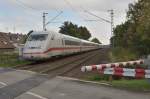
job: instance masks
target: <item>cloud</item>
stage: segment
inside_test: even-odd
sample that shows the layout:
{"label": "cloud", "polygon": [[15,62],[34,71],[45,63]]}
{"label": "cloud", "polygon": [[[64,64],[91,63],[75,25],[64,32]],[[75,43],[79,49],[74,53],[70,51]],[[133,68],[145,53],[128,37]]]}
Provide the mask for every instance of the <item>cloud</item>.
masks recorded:
{"label": "cloud", "polygon": [[13,31],[15,26],[16,27],[16,31],[19,32],[27,33],[28,31],[32,29],[37,30],[42,30],[42,12],[45,11],[49,13],[47,17],[47,21],[51,19],[57,15],[60,11],[63,11],[63,14],[58,17],[56,21],[60,21],[61,23],[53,23],[49,24],[47,28],[50,30],[53,30],[58,31],[60,26],[61,26],[63,21],[67,21],[65,20],[71,21],[76,24],[85,26],[89,29],[93,36],[94,37],[98,37],[103,43],[108,44],[111,36],[110,24],[103,21],[91,22],[86,22],[85,19],[92,19],[96,20],[99,19],[95,17],[90,15],[89,14],[84,12],[85,9],[93,13],[98,16],[99,16],[108,20],[110,20],[110,15],[107,10],[114,9],[114,21],[115,25],[119,24],[125,21],[126,17],[126,11],[128,8],[128,4],[131,3],[138,1],[136,0],[41,0],[1,0],[0,3],[0,30],[3,31],[8,31],[6,30]]}

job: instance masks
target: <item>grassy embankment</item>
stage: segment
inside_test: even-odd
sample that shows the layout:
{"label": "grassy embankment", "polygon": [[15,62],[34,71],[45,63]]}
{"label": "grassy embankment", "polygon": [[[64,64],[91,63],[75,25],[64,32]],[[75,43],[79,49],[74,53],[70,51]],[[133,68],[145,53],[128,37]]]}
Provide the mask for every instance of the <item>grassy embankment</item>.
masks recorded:
{"label": "grassy embankment", "polygon": [[150,91],[150,82],[146,79],[129,79],[123,78],[116,80],[112,80],[110,83],[109,79],[109,75],[103,75],[105,76],[101,75],[94,75],[93,77],[93,75],[88,77],[84,80],[96,81],[97,82],[103,83],[107,83],[111,85],[116,88],[120,88],[134,91]]}
{"label": "grassy embankment", "polygon": [[[114,87],[120,88],[136,91],[150,91],[150,81],[149,83],[147,79],[131,79],[130,77],[130,80],[127,76],[126,78],[124,77],[125,78],[113,79],[110,83],[109,79],[109,75],[93,75],[86,78],[86,80],[87,80],[99,82],[103,82],[111,84]],[[138,59],[137,57],[138,55],[134,53],[127,49],[117,48],[118,49],[113,49],[109,54],[109,56],[111,60],[111,62],[119,62],[133,60]],[[142,65],[141,66],[145,68],[147,66]],[[133,66],[129,68],[134,68]]]}
{"label": "grassy embankment", "polygon": [[21,60],[19,59],[18,54],[14,53],[1,53],[0,56],[0,67],[12,67],[20,65],[22,65],[30,63],[29,61]]}

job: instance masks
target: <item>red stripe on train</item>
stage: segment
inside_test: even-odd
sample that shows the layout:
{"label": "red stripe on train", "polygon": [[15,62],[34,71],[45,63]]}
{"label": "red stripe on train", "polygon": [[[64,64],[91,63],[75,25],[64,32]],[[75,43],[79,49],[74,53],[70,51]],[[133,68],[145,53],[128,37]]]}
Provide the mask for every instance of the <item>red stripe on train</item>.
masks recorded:
{"label": "red stripe on train", "polygon": [[28,53],[23,53],[26,54],[42,54],[47,53],[51,51],[56,51],[63,50],[67,50],[80,49],[80,47],[67,47],[63,48],[50,48],[46,51],[44,52],[40,52]]}

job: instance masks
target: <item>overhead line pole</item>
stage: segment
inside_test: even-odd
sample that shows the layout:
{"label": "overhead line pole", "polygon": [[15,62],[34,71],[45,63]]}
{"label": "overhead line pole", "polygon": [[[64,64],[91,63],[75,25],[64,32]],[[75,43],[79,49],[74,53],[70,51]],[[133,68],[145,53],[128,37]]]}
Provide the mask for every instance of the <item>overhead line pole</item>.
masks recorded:
{"label": "overhead line pole", "polygon": [[[115,36],[114,35],[114,10],[112,9],[107,11],[111,12],[110,13],[111,17],[111,21],[107,20],[96,15],[86,10],[84,11],[91,15],[96,17],[106,22],[111,24],[111,37]],[[99,20],[84,20],[87,21],[101,21]],[[112,42],[112,47],[114,47],[114,39]]]}
{"label": "overhead line pole", "polygon": [[46,16],[48,13],[43,12],[43,31],[46,31],[47,30],[46,27],[48,24],[52,23],[53,19],[54,20],[64,12],[62,10],[59,14],[58,12],[58,15],[57,15],[50,20],[51,21],[46,22]]}
{"label": "overhead line pole", "polygon": [[46,31],[46,16],[48,13],[43,12],[43,31]]}
{"label": "overhead line pole", "polygon": [[45,24],[46,25],[51,24],[49,23],[53,23],[51,22],[56,19],[58,17],[64,12],[62,10],[59,14],[58,12],[58,15],[57,15],[50,20],[50,21]]}
{"label": "overhead line pole", "polygon": [[[107,11],[111,12],[110,13],[111,17],[111,37],[115,36],[114,35],[114,10],[112,9]],[[112,47],[114,47],[114,39],[112,39]]]}
{"label": "overhead line pole", "polygon": [[110,12],[111,18],[111,34],[113,37],[114,27],[114,11],[112,10],[107,10]]}

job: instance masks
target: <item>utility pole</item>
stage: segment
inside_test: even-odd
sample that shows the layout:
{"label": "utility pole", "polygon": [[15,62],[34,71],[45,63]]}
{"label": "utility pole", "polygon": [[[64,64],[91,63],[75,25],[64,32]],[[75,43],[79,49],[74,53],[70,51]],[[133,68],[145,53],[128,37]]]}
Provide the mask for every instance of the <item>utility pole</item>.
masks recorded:
{"label": "utility pole", "polygon": [[[110,13],[111,17],[111,37],[115,36],[114,35],[114,10],[112,9],[107,11],[111,12]],[[112,38],[112,47],[114,47],[114,40]]]}
{"label": "utility pole", "polygon": [[111,17],[111,35],[113,36],[114,29],[113,31],[114,27],[114,10],[112,9],[113,10],[109,10]]}
{"label": "utility pole", "polygon": [[[114,35],[114,10],[112,9],[107,11],[110,12],[111,17],[111,21],[103,18],[92,13],[86,10],[84,11],[87,13],[100,19],[100,20],[84,20],[87,21],[100,21],[101,20],[107,22],[107,23],[111,24],[111,37],[115,36]],[[114,47],[114,38],[112,41],[112,47]]]}
{"label": "utility pole", "polygon": [[64,12],[62,10],[59,14],[58,12],[58,15],[57,15],[50,20],[51,21],[46,22],[46,16],[48,13],[43,12],[43,31],[46,31],[47,30],[46,27],[48,24],[52,23],[52,21],[56,19],[58,17]]}
{"label": "utility pole", "polygon": [[48,13],[43,12],[43,31],[46,31],[46,16]]}
{"label": "utility pole", "polygon": [[45,24],[45,26],[51,23],[52,23],[52,21],[56,19],[58,17],[64,12],[62,11],[59,13],[49,21]]}

